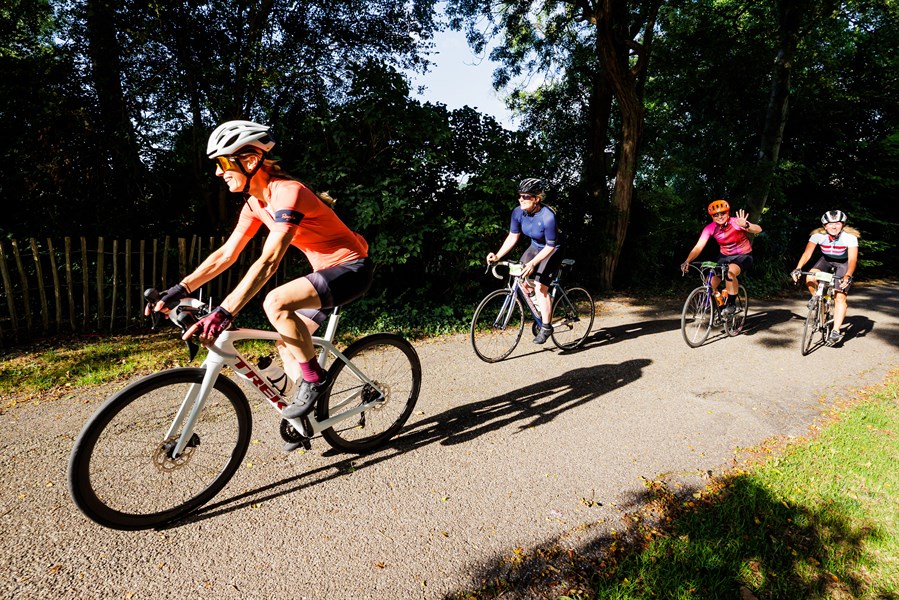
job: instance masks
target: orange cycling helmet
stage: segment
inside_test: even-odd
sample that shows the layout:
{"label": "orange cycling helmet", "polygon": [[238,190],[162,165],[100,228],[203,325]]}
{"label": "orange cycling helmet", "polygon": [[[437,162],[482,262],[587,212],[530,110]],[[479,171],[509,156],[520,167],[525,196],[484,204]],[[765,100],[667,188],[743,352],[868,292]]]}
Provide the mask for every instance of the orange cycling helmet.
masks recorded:
{"label": "orange cycling helmet", "polygon": [[708,214],[712,215],[717,212],[725,211],[729,212],[731,206],[724,200],[719,200],[714,201],[708,205]]}

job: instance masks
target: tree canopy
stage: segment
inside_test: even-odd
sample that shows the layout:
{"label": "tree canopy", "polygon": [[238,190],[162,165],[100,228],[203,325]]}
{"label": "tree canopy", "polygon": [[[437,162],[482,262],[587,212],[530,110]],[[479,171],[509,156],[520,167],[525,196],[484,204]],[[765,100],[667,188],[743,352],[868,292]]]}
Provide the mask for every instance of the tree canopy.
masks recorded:
{"label": "tree canopy", "polygon": [[[399,296],[427,306],[451,302],[477,289],[476,267],[504,238],[518,178],[541,175],[554,183],[550,197],[568,233],[567,255],[578,258],[580,281],[598,288],[669,280],[706,220],[705,205],[719,196],[751,211],[766,230],[754,243],[763,265],[759,284],[773,283],[799,252],[822,211],[841,207],[863,234],[862,269],[875,276],[896,275],[894,202],[899,194],[899,68],[899,7],[894,0],[547,0],[543,2],[451,0],[442,14],[433,0],[358,2],[335,1],[103,0],[12,0],[12,8],[0,12],[0,118],[5,136],[0,155],[7,168],[0,184],[6,207],[0,237],[77,235],[136,236],[228,233],[241,202],[219,183],[205,154],[206,136],[219,121],[244,117],[272,125],[279,143],[275,152],[287,171],[338,198],[337,213],[370,240],[385,300]],[[404,72],[426,68],[433,32],[446,27],[465,28],[476,51],[494,40],[495,83],[521,118],[521,130],[510,131],[472,109],[455,110],[415,100]]]}

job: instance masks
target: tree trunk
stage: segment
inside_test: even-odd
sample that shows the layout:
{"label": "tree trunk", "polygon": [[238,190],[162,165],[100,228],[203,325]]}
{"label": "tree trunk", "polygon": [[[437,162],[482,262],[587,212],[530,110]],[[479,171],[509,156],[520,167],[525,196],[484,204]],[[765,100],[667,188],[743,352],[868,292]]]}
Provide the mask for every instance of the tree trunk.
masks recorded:
{"label": "tree trunk", "polygon": [[[88,0],[86,16],[88,47],[92,69],[92,78],[97,95],[100,126],[104,134],[109,155],[107,159],[111,170],[111,193],[116,197],[127,199],[131,204],[144,198],[143,184],[144,180],[136,136],[130,117],[122,86],[121,48],[116,37],[115,3],[110,0]],[[129,211],[123,215],[126,219]]]}
{"label": "tree trunk", "polygon": [[[653,0],[644,7],[645,12],[640,15],[644,21],[632,31],[643,33],[641,45],[635,42],[629,27],[631,9],[627,0],[603,0],[598,3],[595,15],[597,55],[607,81],[617,100],[622,120],[622,125],[613,193],[600,227],[604,235],[604,243],[600,247],[599,286],[605,290],[612,287],[622,247],[625,241],[634,191],[634,182],[644,124],[643,92],[656,17],[661,0]],[[631,52],[637,57],[632,65]]]}
{"label": "tree trunk", "polygon": [[772,74],[772,85],[752,181],[750,182],[748,203],[751,222],[758,222],[768,201],[788,116],[789,92],[792,64],[800,38],[800,29],[806,9],[807,0],[783,0],[780,4],[779,47]]}

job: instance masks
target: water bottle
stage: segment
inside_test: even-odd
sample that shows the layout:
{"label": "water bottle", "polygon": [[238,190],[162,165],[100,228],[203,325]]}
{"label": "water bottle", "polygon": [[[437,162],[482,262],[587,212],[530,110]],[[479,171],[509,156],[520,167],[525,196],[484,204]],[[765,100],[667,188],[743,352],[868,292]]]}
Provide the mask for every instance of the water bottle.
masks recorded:
{"label": "water bottle", "polygon": [[259,359],[258,366],[260,371],[267,379],[273,388],[283,397],[289,397],[293,390],[293,382],[287,375],[283,369],[274,362],[270,356],[266,356]]}

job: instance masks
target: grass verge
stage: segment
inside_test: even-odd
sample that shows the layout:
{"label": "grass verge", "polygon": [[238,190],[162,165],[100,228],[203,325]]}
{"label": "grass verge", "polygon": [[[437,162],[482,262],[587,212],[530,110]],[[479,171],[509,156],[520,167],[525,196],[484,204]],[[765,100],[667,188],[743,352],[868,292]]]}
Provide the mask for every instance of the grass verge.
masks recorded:
{"label": "grass verge", "polygon": [[737,470],[716,481],[697,498],[685,499],[669,492],[663,484],[648,485],[658,516],[654,521],[669,524],[661,528],[647,525],[648,520],[638,519],[639,534],[632,537],[643,541],[621,554],[611,570],[597,570],[572,598],[743,598],[899,598],[899,429],[899,372],[893,372],[886,382],[852,407],[832,414],[832,421],[811,439],[790,445],[756,465]]}
{"label": "grass verge", "polygon": [[[636,511],[622,514],[622,523],[574,548],[565,535],[533,549],[522,549],[487,566],[481,574],[482,588],[453,594],[453,599],[550,598],[558,600],[727,599],[829,599],[899,600],[899,407],[899,374],[896,370],[882,383],[835,408],[809,439],[790,442],[776,440],[747,452],[752,457],[698,491],[674,493],[665,481],[647,481]],[[599,522],[580,527],[610,529]]]}

